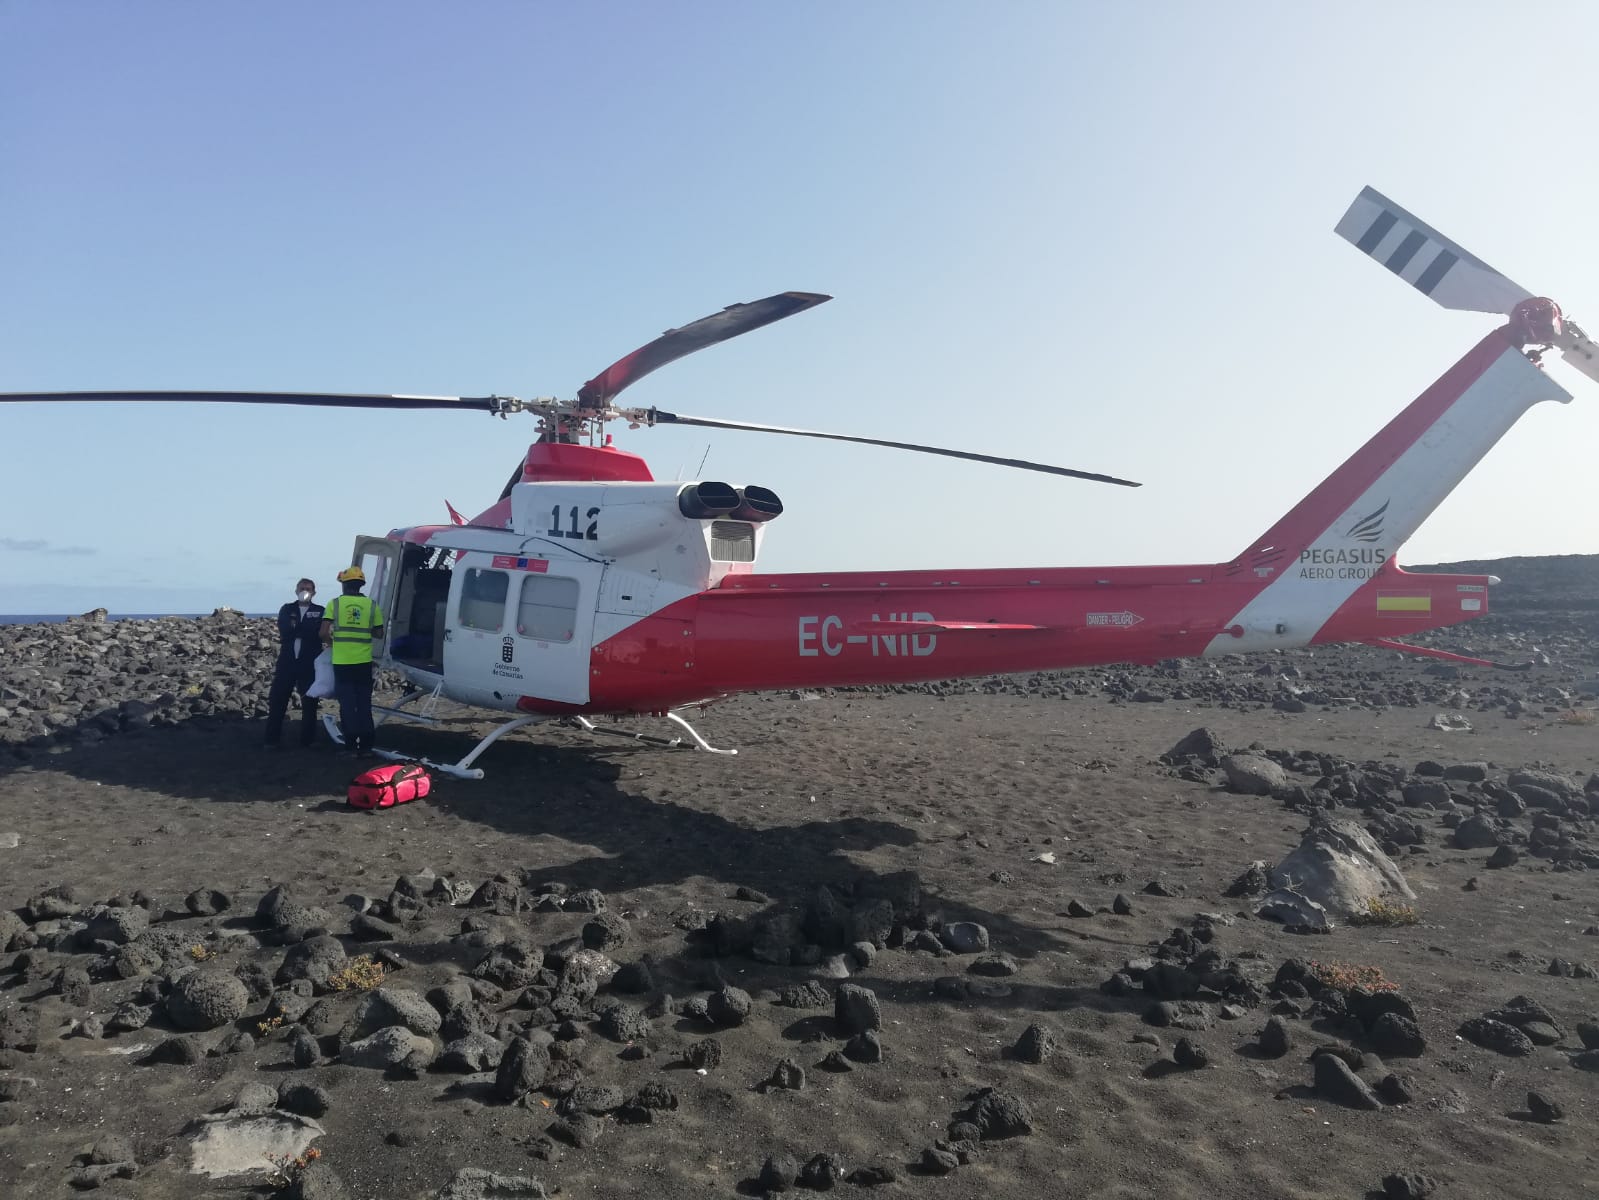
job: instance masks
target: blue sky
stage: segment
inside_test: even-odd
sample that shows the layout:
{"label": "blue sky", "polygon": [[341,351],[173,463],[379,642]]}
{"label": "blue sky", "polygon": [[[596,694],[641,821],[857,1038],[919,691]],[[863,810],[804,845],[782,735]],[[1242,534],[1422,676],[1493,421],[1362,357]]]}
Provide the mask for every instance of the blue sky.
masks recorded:
{"label": "blue sky", "polygon": [[[830,291],[834,302],[662,370],[627,394],[638,405],[1023,456],[1145,481],[1136,492],[887,451],[728,432],[656,429],[616,435],[665,478],[694,471],[773,487],[789,507],[765,544],[763,570],[1209,561],[1237,552],[1488,330],[1492,319],[1439,311],[1336,238],[1330,230],[1359,188],[1370,183],[1589,324],[1599,324],[1599,180],[1581,130],[1596,101],[1587,3],[1545,3],[1511,23],[1502,4],[848,4],[396,2],[242,4],[0,1],[0,390],[191,388],[570,395],[596,371],[665,328],[783,289]],[[469,512],[492,502],[532,435],[531,425],[470,415],[99,406],[0,408],[0,612],[262,609],[282,601],[302,572],[330,584],[357,534],[443,519],[445,498]],[[1591,384],[1555,369],[1579,402],[1535,408],[1410,543],[1405,560],[1599,551],[1587,481],[1599,430]]]}

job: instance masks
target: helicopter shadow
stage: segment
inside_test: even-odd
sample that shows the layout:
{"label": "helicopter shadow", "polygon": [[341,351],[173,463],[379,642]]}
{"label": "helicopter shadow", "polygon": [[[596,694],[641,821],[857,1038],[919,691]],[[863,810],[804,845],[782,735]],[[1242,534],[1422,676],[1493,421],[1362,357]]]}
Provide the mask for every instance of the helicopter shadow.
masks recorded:
{"label": "helicopter shadow", "polygon": [[[427,808],[518,838],[539,839],[541,849],[557,852],[532,869],[538,882],[615,893],[701,881],[722,885],[725,900],[742,886],[772,899],[738,906],[746,916],[781,907],[802,908],[825,884],[844,894],[871,894],[903,871],[877,871],[852,856],[918,844],[918,834],[904,824],[875,817],[841,816],[772,824],[768,808],[759,822],[739,820],[744,799],[729,793],[739,785],[710,779],[699,794],[682,801],[627,788],[623,776],[665,778],[690,790],[706,759],[695,751],[596,740],[570,730],[546,727],[497,742],[485,756],[486,779],[462,782],[438,775]],[[341,807],[346,784],[363,765],[335,753],[329,744],[263,751],[259,721],[222,720],[147,731],[35,759],[34,766],[94,782],[217,804],[300,803],[323,813]],[[929,900],[945,921],[977,921],[985,926],[996,944],[1020,959],[1071,947],[1060,934],[943,895]],[[379,738],[385,746],[412,757],[454,762],[470,747],[482,723],[455,719],[439,727],[385,726]],[[568,848],[579,851],[563,861],[558,854]]]}

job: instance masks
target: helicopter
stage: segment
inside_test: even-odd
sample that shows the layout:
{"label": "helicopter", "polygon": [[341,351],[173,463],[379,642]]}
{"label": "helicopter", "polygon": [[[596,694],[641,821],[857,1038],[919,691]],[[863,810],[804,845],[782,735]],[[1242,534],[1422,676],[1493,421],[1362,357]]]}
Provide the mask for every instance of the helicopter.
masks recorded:
{"label": "helicopter", "polygon": [[455,763],[423,763],[457,778],[483,778],[474,761],[508,732],[560,719],[603,733],[591,717],[661,716],[684,730],[678,738],[631,737],[725,754],[697,732],[683,713],[739,693],[917,682],[971,676],[1358,643],[1480,665],[1502,665],[1405,642],[1403,637],[1485,616],[1494,576],[1405,572],[1397,549],[1533,404],[1572,397],[1543,371],[1542,357],[1553,348],[1581,373],[1599,381],[1599,346],[1551,301],[1534,295],[1368,186],[1337,223],[1336,233],[1443,308],[1508,317],[1279,520],[1227,562],[1189,565],[757,573],[761,545],[785,504],[769,487],[718,480],[656,480],[643,457],[615,445],[608,424],[637,429],[670,424],[834,440],[932,454],[1118,486],[1139,486],[1114,476],[949,448],[620,406],[618,396],[650,373],[686,355],[808,310],[830,297],[793,291],[734,306],[659,336],[587,381],[573,399],[322,393],[142,391],[0,393],[6,402],[206,402],[465,411],[536,418],[536,437],[495,502],[476,515],[357,537],[352,556],[387,618],[373,661],[404,676],[409,690],[382,715],[434,724],[440,699],[510,714]]}

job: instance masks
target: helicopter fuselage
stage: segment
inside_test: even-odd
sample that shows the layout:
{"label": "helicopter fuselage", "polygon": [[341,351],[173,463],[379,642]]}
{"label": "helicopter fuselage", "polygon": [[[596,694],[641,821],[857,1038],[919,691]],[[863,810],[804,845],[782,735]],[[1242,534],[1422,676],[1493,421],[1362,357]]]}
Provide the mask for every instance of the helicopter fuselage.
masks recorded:
{"label": "helicopter fuselage", "polygon": [[[1568,398],[1505,328],[1488,336],[1244,552],[1224,563],[1160,566],[760,574],[753,570],[768,526],[783,506],[769,489],[708,481],[659,482],[636,479],[640,462],[604,446],[537,445],[503,500],[467,525],[414,527],[358,542],[357,555],[390,619],[382,659],[421,686],[466,703],[532,715],[654,713],[747,691],[881,684],[1281,649],[1336,642],[1380,643],[1487,615],[1489,576],[1405,572],[1395,561],[1398,547],[1522,413],[1539,401]],[[563,471],[626,469],[633,478],[538,479],[542,464],[559,452]]]}

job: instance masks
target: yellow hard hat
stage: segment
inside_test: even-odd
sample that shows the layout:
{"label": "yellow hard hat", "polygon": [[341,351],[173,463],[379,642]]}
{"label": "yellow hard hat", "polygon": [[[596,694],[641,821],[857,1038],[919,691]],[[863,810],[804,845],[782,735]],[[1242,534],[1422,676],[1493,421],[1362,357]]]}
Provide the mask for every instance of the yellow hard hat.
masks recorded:
{"label": "yellow hard hat", "polygon": [[357,566],[352,566],[340,572],[337,576],[337,580],[340,582],[356,581],[365,582],[366,577],[361,567]]}

